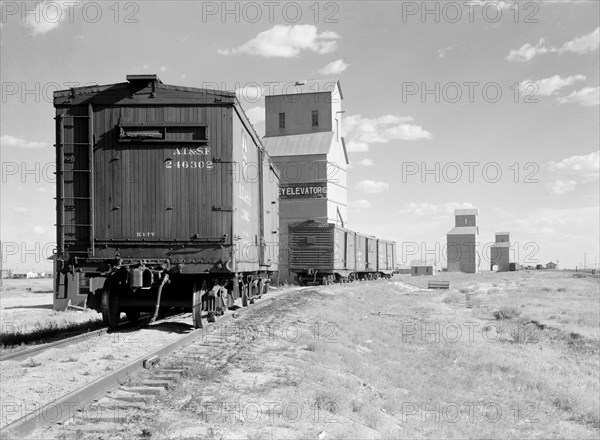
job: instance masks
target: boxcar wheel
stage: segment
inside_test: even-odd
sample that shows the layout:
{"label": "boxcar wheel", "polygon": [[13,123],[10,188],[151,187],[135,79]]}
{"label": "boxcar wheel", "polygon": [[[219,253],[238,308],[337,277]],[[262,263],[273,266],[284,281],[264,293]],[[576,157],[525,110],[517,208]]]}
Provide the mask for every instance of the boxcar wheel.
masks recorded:
{"label": "boxcar wheel", "polygon": [[108,278],[105,282],[102,290],[101,299],[101,311],[103,319],[105,325],[112,329],[116,328],[120,320],[119,299],[117,295],[117,286],[113,283],[111,278]]}
{"label": "boxcar wheel", "polygon": [[203,296],[206,292],[206,281],[203,281],[201,285],[198,281],[194,281],[192,289],[193,290],[192,297],[192,312],[193,322],[194,328],[202,328],[202,320],[201,322],[203,304],[202,300]]}
{"label": "boxcar wheel", "polygon": [[248,289],[248,285],[242,285],[242,305],[243,307],[247,307],[248,305],[248,293],[247,295]]}
{"label": "boxcar wheel", "polygon": [[126,316],[129,322],[134,322],[138,320],[140,316],[141,312],[138,310],[133,310],[125,312]]}

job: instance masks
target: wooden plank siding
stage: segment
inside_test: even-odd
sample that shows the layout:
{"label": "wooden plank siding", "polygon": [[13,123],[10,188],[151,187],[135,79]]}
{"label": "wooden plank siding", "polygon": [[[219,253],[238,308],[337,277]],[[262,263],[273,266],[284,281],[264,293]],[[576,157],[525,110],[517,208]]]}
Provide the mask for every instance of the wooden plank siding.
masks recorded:
{"label": "wooden plank siding", "polygon": [[[183,264],[181,273],[230,270],[218,263],[234,258],[234,246],[245,244],[249,247],[279,240],[278,176],[259,139],[232,92],[222,92],[165,85],[161,83],[145,86],[137,82],[87,87],[55,92],[54,99],[57,115],[87,115],[89,106],[93,106],[93,205],[81,203],[72,211],[58,212],[59,259],[66,261],[75,256],[90,257],[90,228],[69,226],[69,224],[89,224],[93,219],[96,258],[169,259],[172,264]],[[57,164],[62,158],[62,150],[74,157],[73,167],[89,170],[90,164],[87,145],[78,149],[68,143],[88,141],[87,121],[78,126],[57,127]],[[66,174],[59,181],[57,195],[65,198],[90,195],[89,173],[73,179]],[[230,269],[249,272],[261,270],[259,258],[248,253],[235,255],[237,260],[226,266]],[[262,179],[242,172],[242,138],[246,139],[246,163],[254,164],[253,173],[264,164]],[[167,132],[168,138],[135,138],[136,130]],[[277,269],[277,256],[270,256],[261,269],[272,271]],[[59,249],[62,242],[60,225],[64,227],[66,250]],[[246,218],[242,219],[242,207],[248,211]],[[94,217],[90,219],[90,206],[94,208]],[[121,136],[121,129],[129,134]]]}

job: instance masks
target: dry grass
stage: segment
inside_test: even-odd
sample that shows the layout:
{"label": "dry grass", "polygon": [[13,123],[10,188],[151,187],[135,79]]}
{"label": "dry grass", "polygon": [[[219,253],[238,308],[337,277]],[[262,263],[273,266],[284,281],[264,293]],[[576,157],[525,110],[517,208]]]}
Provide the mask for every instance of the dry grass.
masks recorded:
{"label": "dry grass", "polygon": [[[448,276],[454,291],[425,293],[403,292],[391,283],[358,283],[306,291],[288,303],[275,302],[260,317],[281,327],[294,326],[301,330],[299,338],[287,338],[276,331],[274,339],[257,337],[242,341],[229,341],[205,363],[190,368],[176,390],[160,401],[146,427],[154,438],[318,438],[322,432],[327,439],[366,438],[477,438],[496,439],[597,438],[600,433],[599,382],[598,292],[595,280],[571,278],[562,273],[524,273]],[[222,419],[206,418],[206,402],[238,404],[241,409],[260,405],[260,419],[224,423]],[[302,412],[298,418],[289,417],[292,404]],[[490,422],[496,408],[502,416]],[[267,402],[280,405],[269,412]],[[551,293],[542,289],[548,285],[556,287]],[[569,287],[564,296],[555,289]]]}

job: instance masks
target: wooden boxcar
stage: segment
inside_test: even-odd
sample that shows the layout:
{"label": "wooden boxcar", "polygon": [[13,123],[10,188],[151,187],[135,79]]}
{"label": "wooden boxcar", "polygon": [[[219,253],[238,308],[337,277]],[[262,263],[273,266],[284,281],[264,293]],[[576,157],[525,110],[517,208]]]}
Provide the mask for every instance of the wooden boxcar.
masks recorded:
{"label": "wooden boxcar", "polygon": [[277,270],[278,214],[278,174],[233,92],[164,85],[156,75],[129,75],[124,83],[76,88],[53,93],[56,115],[57,211],[57,295],[67,290],[65,281],[75,272],[95,281],[88,297],[88,305],[102,312],[106,325],[116,326],[122,311],[132,320],[144,311],[158,312],[159,306],[180,307],[193,311],[195,326],[200,327],[202,310],[209,310],[209,319],[240,296],[244,305],[255,295],[263,292],[271,274]]}
{"label": "wooden boxcar", "polygon": [[[344,282],[356,279],[376,279],[381,276],[390,277],[393,273],[394,263],[395,243],[382,241],[376,238],[357,233],[334,224],[311,221],[306,221],[289,226],[289,252],[290,270],[295,273],[300,284],[327,284],[333,282]],[[380,245],[383,253],[380,264],[378,260]],[[391,252],[391,258],[387,252]]]}

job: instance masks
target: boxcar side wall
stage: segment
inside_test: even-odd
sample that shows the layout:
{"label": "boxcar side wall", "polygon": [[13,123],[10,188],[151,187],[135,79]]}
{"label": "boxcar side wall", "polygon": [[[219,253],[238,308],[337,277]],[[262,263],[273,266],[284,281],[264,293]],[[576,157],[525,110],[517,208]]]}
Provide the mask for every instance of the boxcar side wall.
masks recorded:
{"label": "boxcar side wall", "polygon": [[262,270],[271,272],[277,270],[276,258],[272,256],[267,241],[278,241],[278,221],[274,221],[272,214],[278,211],[278,205],[275,196],[278,183],[276,174],[264,165],[268,159],[262,148],[254,137],[248,122],[242,119],[238,112],[234,109],[232,131],[234,172],[233,179],[233,202],[234,216],[233,231],[236,250],[236,272],[248,272]]}

